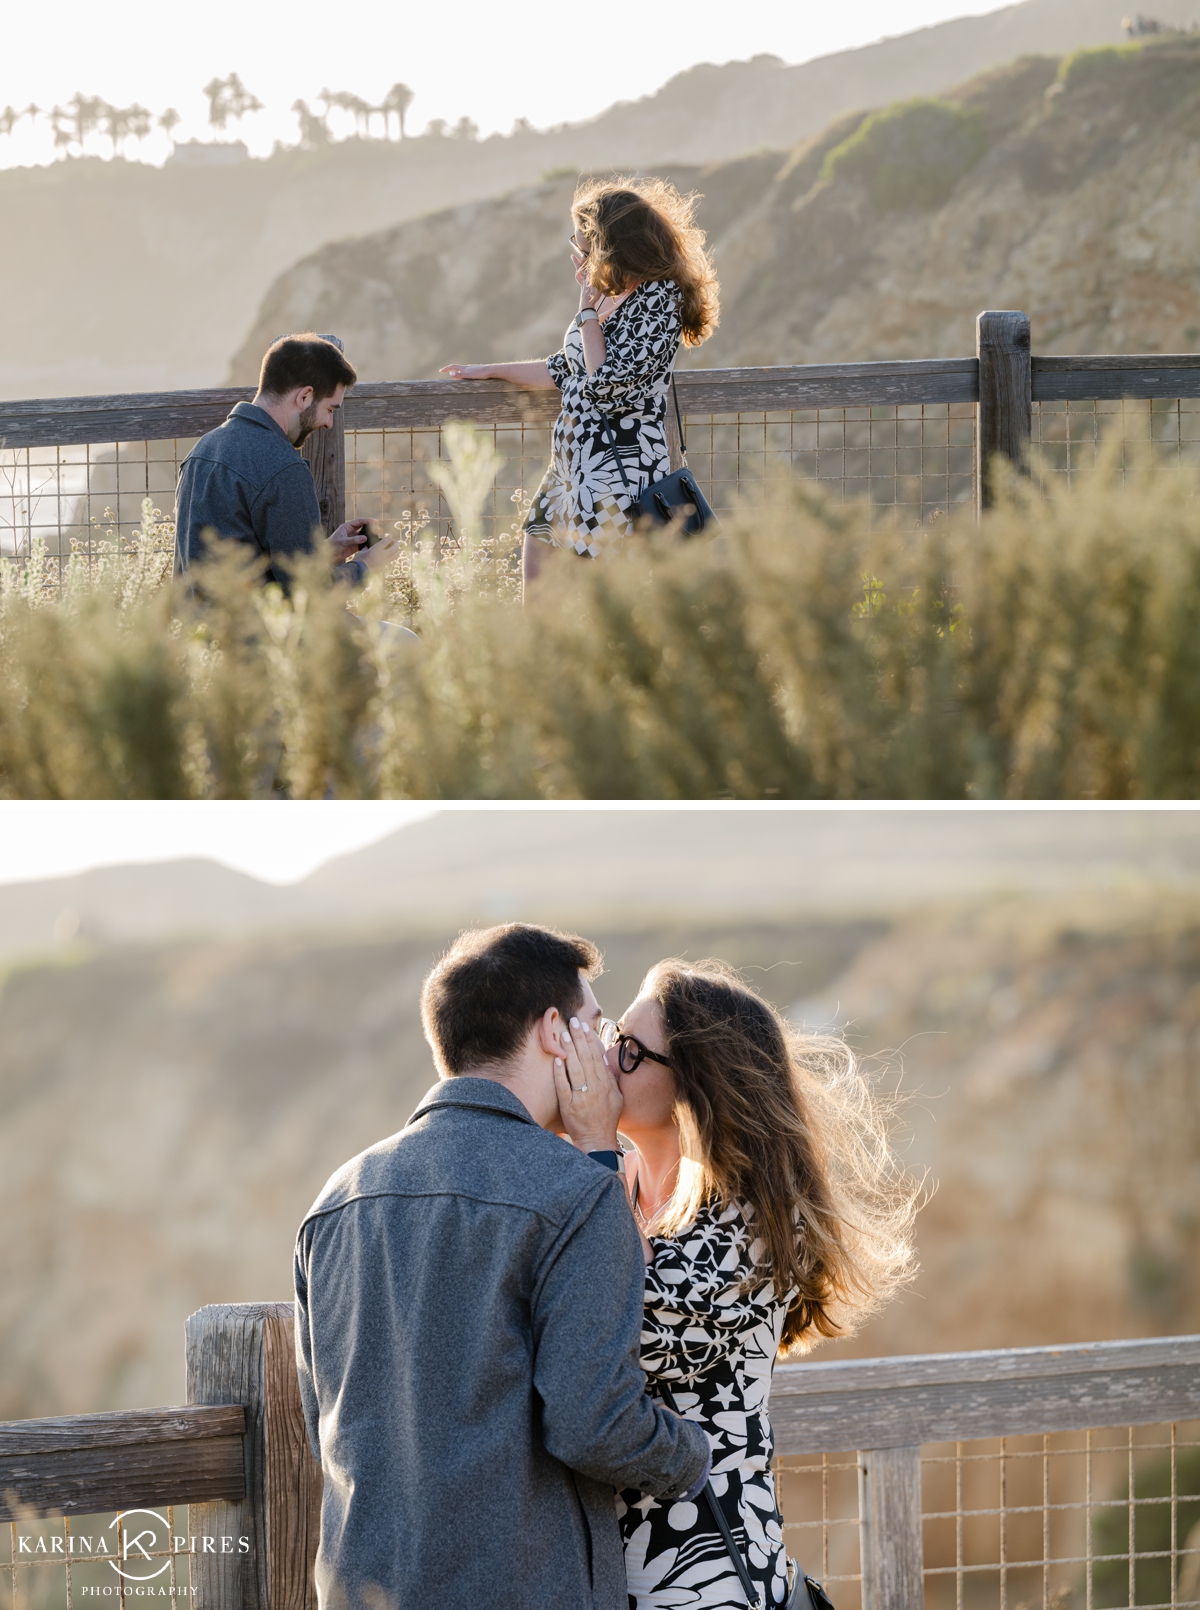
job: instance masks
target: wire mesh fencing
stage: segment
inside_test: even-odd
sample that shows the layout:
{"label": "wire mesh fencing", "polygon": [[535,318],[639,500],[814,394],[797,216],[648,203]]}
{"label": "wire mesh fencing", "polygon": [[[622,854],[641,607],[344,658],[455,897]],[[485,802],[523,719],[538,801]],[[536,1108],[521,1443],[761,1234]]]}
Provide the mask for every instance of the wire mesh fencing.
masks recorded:
{"label": "wire mesh fencing", "polygon": [[[690,466],[717,513],[728,514],[740,502],[754,503],[782,478],[799,475],[838,499],[860,497],[916,523],[974,499],[974,418],[971,404],[810,409],[746,414],[691,416],[686,422]],[[127,547],[143,526],[145,501],[172,519],[179,466],[194,442],[178,439],[0,449],[0,555],[26,559],[38,542],[60,566],[76,553],[88,564],[114,539]],[[409,536],[422,528],[440,544],[451,537],[451,513],[429,467],[448,457],[442,428],[431,426],[346,431],[346,516],[367,517]],[[483,513],[483,533],[494,538],[517,533],[550,458],[550,428],[539,424],[496,424],[477,427],[493,443],[498,467]]]}
{"label": "wire mesh fencing", "polygon": [[[727,515],[740,504],[752,507],[780,482],[796,476],[837,500],[858,498],[912,526],[976,501],[976,406],[969,402],[850,406],[688,415],[685,420],[689,465],[718,515]],[[0,557],[27,559],[38,544],[61,568],[75,553],[89,566],[115,538],[125,548],[144,527],[146,502],[168,522],[173,518],[178,471],[194,440],[178,438],[63,446],[0,447]],[[1200,463],[1200,398],[1033,402],[1031,445],[1053,475],[1069,484],[1094,463],[1103,443],[1118,439],[1124,464],[1145,450],[1161,463]],[[346,510],[348,517],[368,517],[408,538],[423,530],[440,545],[453,538],[450,512],[431,467],[449,456],[440,424],[348,430],[346,434]],[[516,536],[550,458],[550,426],[536,422],[477,425],[494,447],[498,467],[483,510],[483,534],[493,540]]]}
{"label": "wire mesh fencing", "polygon": [[1147,1610],[1182,1610],[1200,1602],[1200,1422],[1068,1432],[931,1446],[922,1450],[925,1599],[929,1610],[1104,1610],[1108,1607],[1143,1607]]}
{"label": "wire mesh fencing", "polygon": [[[206,1539],[190,1536],[187,1506],[166,1506],[159,1509],[12,1521],[2,1529],[4,1536],[0,1546],[0,1610],[87,1610],[91,1606],[130,1604],[148,1610],[147,1599],[169,1610],[170,1604],[191,1602],[190,1560],[197,1546],[203,1547]],[[210,1549],[220,1548],[221,1539],[209,1538]]]}
{"label": "wire mesh fencing", "polygon": [[[1200,1422],[1085,1430],[923,1446],[922,1453],[922,1519],[926,1610],[1190,1610],[1200,1607]],[[776,1460],[775,1473],[788,1551],[809,1573],[823,1581],[839,1610],[862,1610],[858,1460],[854,1455],[815,1455]]]}
{"label": "wire mesh fencing", "polygon": [[143,525],[146,499],[169,520],[173,518],[179,466],[194,442],[188,440],[170,440],[0,449],[0,556],[18,560],[28,559],[38,543],[60,567],[76,552],[87,564],[98,558],[103,544],[118,540],[126,548]]}
{"label": "wire mesh fencing", "polygon": [[774,1463],[776,1490],[784,1523],[784,1540],[788,1553],[807,1574],[821,1581],[839,1610],[862,1610],[858,1459],[854,1454],[820,1455],[784,1457]]}
{"label": "wire mesh fencing", "polygon": [[776,482],[792,475],[817,484],[823,492],[838,499],[864,498],[877,510],[891,510],[908,523],[921,523],[974,500],[975,412],[973,403],[816,408],[753,414],[691,416],[685,421],[689,464],[716,512],[728,512],[741,501],[755,502]]}
{"label": "wire mesh fencing", "polygon": [[1079,474],[1094,466],[1102,445],[1114,440],[1119,446],[1122,475],[1135,455],[1151,454],[1156,464],[1200,463],[1200,397],[1034,401],[1032,407],[1031,448],[1054,479],[1061,478],[1069,486]]}

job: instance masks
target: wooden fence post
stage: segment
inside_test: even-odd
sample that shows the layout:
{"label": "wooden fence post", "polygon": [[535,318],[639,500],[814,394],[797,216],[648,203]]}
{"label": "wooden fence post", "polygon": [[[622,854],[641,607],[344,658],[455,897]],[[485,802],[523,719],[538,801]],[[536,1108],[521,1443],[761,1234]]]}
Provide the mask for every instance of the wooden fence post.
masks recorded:
{"label": "wooden fence post", "polygon": [[[314,431],[299,449],[312,471],[325,532],[328,536],[345,521],[346,493],[344,406],[336,411],[332,429]],[[339,337],[323,334],[322,339],[330,341],[343,352],[345,347]]]}
{"label": "wooden fence post", "polygon": [[[317,1610],[313,1569],[319,1532],[322,1476],[307,1444],[295,1368],[292,1303],[207,1305],[186,1321],[187,1401],[191,1404],[244,1404],[246,1416],[244,1447],[246,1492],[244,1501],[194,1505],[190,1512],[191,1535],[235,1539],[229,1552],[196,1552],[191,1555],[192,1591],[197,1610]],[[247,1552],[240,1552],[241,1538],[249,1539]]]}
{"label": "wooden fence post", "polygon": [[859,1454],[860,1540],[862,1574],[862,1610],[921,1610],[924,1605],[920,1454],[919,1444],[864,1452]]}
{"label": "wooden fence post", "polygon": [[994,503],[994,491],[990,480],[993,458],[1001,453],[1019,467],[1026,463],[1031,435],[1032,372],[1031,367],[1031,333],[1029,316],[1017,311],[984,311],[977,316],[977,354],[979,369],[979,393],[976,435],[976,514]]}

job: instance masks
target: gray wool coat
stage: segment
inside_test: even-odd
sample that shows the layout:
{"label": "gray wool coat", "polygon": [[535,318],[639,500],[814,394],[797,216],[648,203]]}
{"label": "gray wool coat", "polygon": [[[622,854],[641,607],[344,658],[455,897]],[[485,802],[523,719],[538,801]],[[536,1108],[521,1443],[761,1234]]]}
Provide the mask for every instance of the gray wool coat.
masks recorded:
{"label": "gray wool coat", "polygon": [[686,1493],[705,1472],[709,1453],[706,1433],[648,1398],[638,1356],[645,1274],[641,1249],[619,1176],[538,1126],[518,1099],[495,1081],[464,1076],[433,1088],[404,1129],[346,1164],[329,1181],[300,1228],[295,1259],[297,1350],[301,1392],[309,1434],[325,1476],[316,1578],[322,1610],[627,1610],[628,1600],[613,1489],[638,1489],[662,1499]]}

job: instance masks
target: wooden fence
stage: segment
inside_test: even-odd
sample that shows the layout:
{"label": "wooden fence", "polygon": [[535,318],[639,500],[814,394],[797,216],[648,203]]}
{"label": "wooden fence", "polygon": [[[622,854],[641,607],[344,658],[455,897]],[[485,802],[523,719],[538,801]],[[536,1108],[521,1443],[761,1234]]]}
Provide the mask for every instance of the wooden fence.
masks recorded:
{"label": "wooden fence", "polygon": [[[1030,448],[1057,440],[1046,410],[1142,403],[1153,409],[1200,396],[1200,354],[1058,357],[1032,354],[1029,319],[1020,312],[983,312],[977,319],[977,354],[961,358],[710,370],[684,369],[677,374],[681,401],[691,432],[699,421],[768,422],[842,409],[842,492],[869,489],[871,474],[846,476],[848,420],[857,428],[875,412],[894,411],[898,423],[928,407],[973,414],[973,444],[953,448],[967,463],[941,501],[943,506],[966,491],[981,510],[991,500],[988,469],[996,453],[1020,462]],[[347,460],[345,433],[433,431],[452,418],[500,428],[549,425],[558,408],[557,392],[523,392],[503,383],[436,380],[360,384],[351,390],[334,431],[317,433],[306,445],[327,530],[346,518]],[[235,403],[252,395],[246,387],[0,403],[0,448],[11,454],[49,448],[67,450],[98,444],[187,442],[220,424]],[[1177,421],[1176,446],[1200,449],[1200,410],[1189,409],[1187,430]],[[801,457],[792,440],[775,455],[796,468]],[[359,513],[374,513],[357,482]],[[946,427],[944,456],[959,438]],[[1071,470],[1071,440],[1068,420],[1065,468]],[[893,474],[900,477],[899,447],[892,449]],[[921,519],[928,513],[923,492],[916,500]],[[711,447],[710,461],[728,451]]]}
{"label": "wooden fence", "polygon": [[[199,1610],[315,1610],[312,1572],[319,1527],[321,1476],[304,1434],[294,1362],[291,1304],[207,1306],[186,1322],[188,1407],[0,1424],[0,1516],[78,1514],[168,1503],[192,1505],[189,1533],[248,1537],[247,1551],[191,1555],[191,1590]],[[923,1557],[922,1445],[1038,1435],[1082,1430],[1111,1427],[1138,1427],[1200,1420],[1200,1335],[1124,1342],[778,1366],[770,1401],[778,1455],[784,1458],[857,1451],[860,1581],[862,1610],[915,1610],[926,1603],[927,1574]],[[1177,1483],[1171,1463],[1171,1579],[1188,1546],[1175,1534]],[[1135,1527],[1129,1520],[1129,1602],[1144,1602],[1134,1591]]]}

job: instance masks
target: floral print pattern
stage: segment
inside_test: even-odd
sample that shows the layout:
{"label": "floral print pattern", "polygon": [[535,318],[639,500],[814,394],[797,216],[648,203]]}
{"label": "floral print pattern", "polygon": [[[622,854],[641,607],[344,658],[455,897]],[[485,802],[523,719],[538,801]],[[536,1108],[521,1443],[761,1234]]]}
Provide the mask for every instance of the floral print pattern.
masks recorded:
{"label": "floral print pattern", "polygon": [[[587,373],[580,329],[573,324],[568,328],[562,349],[546,359],[549,372],[562,394],[562,408],[554,429],[551,462],[532,503],[524,528],[530,534],[593,559],[622,542],[632,529],[630,507],[650,483],[669,474],[670,466],[664,420],[671,372],[681,337],[680,294],[673,280],[643,282],[603,323],[607,358],[593,376]],[[628,490],[608,443],[605,415],[629,483]]]}
{"label": "floral print pattern", "polygon": [[[772,1283],[752,1280],[761,1248],[748,1230],[749,1206],[708,1204],[678,1237],[650,1237],[655,1260],[647,1267],[641,1361],[650,1381],[667,1384],[681,1413],[705,1427],[713,1447],[712,1483],[765,1607],[783,1604],[787,1594],[787,1560],[771,1468],[773,1437],[767,1411],[772,1372],[790,1299],[776,1297]],[[696,1503],[660,1501],[635,1491],[618,1494],[617,1509],[625,1552],[630,1610],[745,1610],[745,1596],[732,1561],[702,1498]]]}

